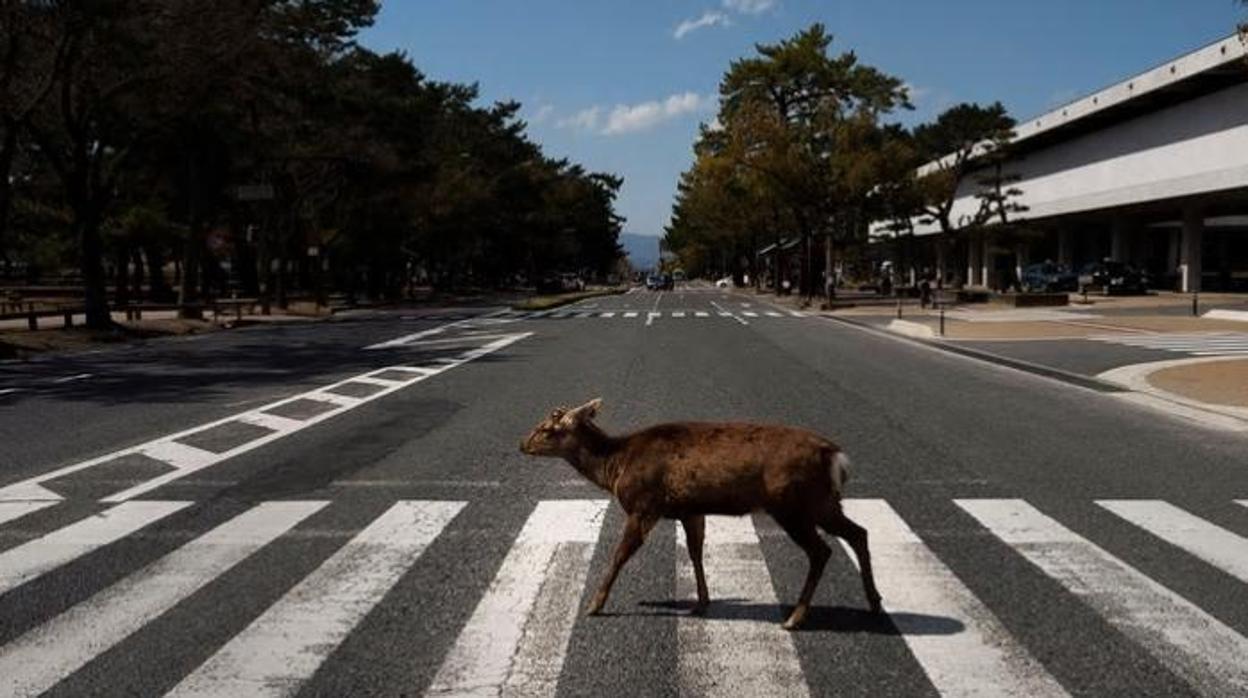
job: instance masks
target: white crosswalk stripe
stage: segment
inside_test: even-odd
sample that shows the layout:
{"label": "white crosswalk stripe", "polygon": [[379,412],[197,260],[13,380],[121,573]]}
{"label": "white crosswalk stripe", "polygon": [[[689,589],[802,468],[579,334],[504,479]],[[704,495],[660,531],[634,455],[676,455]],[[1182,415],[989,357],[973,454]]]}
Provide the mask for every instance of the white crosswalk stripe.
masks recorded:
{"label": "white crosswalk stripe", "polygon": [[961,507],[1004,542],[1099,613],[1106,620],[1194,686],[1211,686],[1217,695],[1243,695],[1248,689],[1248,640],[1190,602],[1021,500],[954,500]]}
{"label": "white crosswalk stripe", "polygon": [[[849,500],[844,503],[847,516],[869,531],[872,564],[889,612],[907,644],[937,690],[944,696],[1008,695],[1027,696],[1064,696],[1066,692],[1025,650],[1014,641],[993,613],[945,566],[885,501],[881,500]],[[944,634],[923,631],[929,618],[954,618],[966,627],[959,633]]]}
{"label": "white crosswalk stripe", "polygon": [[607,505],[607,500],[573,500],[540,502],[513,545],[491,585],[434,679],[429,695],[553,695],[577,611],[577,605]]}
{"label": "white crosswalk stripe", "polygon": [[1224,332],[1204,332],[1200,333],[1179,333],[1132,335],[1098,335],[1089,337],[1091,340],[1118,345],[1206,356],[1233,355],[1248,354],[1248,333]]}
{"label": "white crosswalk stripe", "polygon": [[33,695],[41,693],[220,575],[324,506],[328,502],[270,502],[259,505],[192,541],[165,557],[0,649],[0,693],[7,695]]}
{"label": "white crosswalk stripe", "polygon": [[[547,319],[570,320],[593,319],[635,319],[640,318],[653,320],[664,319],[703,319],[717,316],[723,318],[733,318],[732,312],[701,310],[677,309],[662,311],[601,310],[581,311],[556,310],[519,313],[508,317],[518,320],[536,320]],[[797,311],[742,311],[741,315],[753,318],[768,318],[777,319],[810,317],[810,314]]]}
{"label": "white crosswalk stripe", "polygon": [[293,694],[406,571],[464,506],[464,502],[435,502],[401,501],[381,515],[177,686],[168,694],[172,696],[277,696]]}
{"label": "white crosswalk stripe", "polygon": [[[704,568],[712,604],[717,609],[706,618],[682,616],[677,623],[681,693],[689,695],[713,695],[726,692],[743,696],[801,696],[809,694],[791,634],[781,628],[782,617],[755,620],[735,611],[757,604],[776,606],[777,599],[752,520],[747,517],[707,517],[704,545]],[[684,599],[696,598],[694,573],[686,553],[678,554],[678,591]],[[677,526],[677,536],[683,551],[684,533]]]}
{"label": "white crosswalk stripe", "polygon": [[125,537],[150,524],[189,506],[191,502],[149,501],[132,501],[115,506],[101,513],[65,527],[0,554],[0,595],[51,570],[68,563],[96,549]]}
{"label": "white crosswalk stripe", "polygon": [[1212,565],[1248,583],[1248,539],[1208,522],[1166,502],[1153,500],[1098,500],[1097,504],[1163,540],[1191,553]]}
{"label": "white crosswalk stripe", "polygon": [[[386,603],[407,603],[390,592],[468,505],[464,502],[402,500],[356,530],[335,532],[348,540],[254,618],[240,620],[241,631],[204,650],[207,659],[184,675],[167,677],[174,696],[290,695],[299,692],[352,633],[364,633],[363,618]],[[584,620],[579,604],[591,582],[591,560],[602,539],[609,502],[603,498],[537,501],[497,568],[484,592],[454,613],[455,637],[443,656],[434,659],[428,695],[550,696],[560,691],[573,633]],[[884,499],[849,499],[845,512],[868,530],[875,572],[896,638],[936,693],[944,696],[1061,695],[1085,688],[1061,666],[1043,666],[1036,658],[1050,655],[1012,634],[1006,621],[1013,609],[989,604],[977,596],[964,568],[944,562],[926,535]],[[203,532],[190,533],[174,550],[21,632],[0,646],[0,695],[33,695],[52,688],[100,658],[129,650],[129,639],[192,596],[240,593],[226,574],[259,550],[313,530],[300,524],[334,504],[324,501],[261,502]],[[1248,689],[1248,639],[1213,615],[1021,499],[955,499],[956,504],[1006,547],[1105,620],[1105,629],[1140,647],[1197,693],[1243,695]],[[687,695],[807,695],[816,689],[802,665],[820,636],[787,634],[780,626],[789,599],[774,586],[765,547],[790,544],[783,537],[761,539],[751,517],[708,517],[704,557],[713,606],[704,618],[680,613],[672,625],[677,652],[672,690]],[[165,535],[173,522],[160,522],[191,503],[134,500],[41,534],[6,526],[5,532],[31,538],[0,554],[0,596],[37,577],[70,574],[56,568],[129,536]],[[1248,584],[1248,538],[1163,500],[1101,499],[1094,504],[1207,570],[1223,584]],[[676,525],[675,600],[690,603],[697,596],[682,529]],[[4,502],[0,525],[46,509],[55,518],[54,502]],[[615,630],[628,625],[628,613],[609,621]],[[936,622],[958,627],[956,632],[932,631]]]}
{"label": "white crosswalk stripe", "polygon": [[58,502],[54,501],[20,501],[10,502],[0,501],[0,525],[19,519],[27,515],[54,505]]}

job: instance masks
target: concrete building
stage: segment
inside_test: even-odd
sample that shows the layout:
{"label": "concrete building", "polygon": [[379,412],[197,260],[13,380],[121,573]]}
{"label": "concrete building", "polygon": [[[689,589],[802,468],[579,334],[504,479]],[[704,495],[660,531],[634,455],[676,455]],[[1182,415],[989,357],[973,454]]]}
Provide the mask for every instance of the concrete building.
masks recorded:
{"label": "concrete building", "polygon": [[[1181,290],[1248,290],[1248,57],[1241,39],[1233,35],[1017,125],[1011,158],[1002,171],[1018,176],[1019,202],[1029,208],[1010,235],[991,231],[943,236],[934,224],[918,225],[915,233],[924,241],[925,263],[942,270],[945,280],[972,286],[1000,287],[1002,280],[1031,262],[1053,260],[1075,267],[1107,258],[1128,263],[1147,272],[1154,287]],[[979,207],[975,174],[963,180],[951,220],[964,222]]]}

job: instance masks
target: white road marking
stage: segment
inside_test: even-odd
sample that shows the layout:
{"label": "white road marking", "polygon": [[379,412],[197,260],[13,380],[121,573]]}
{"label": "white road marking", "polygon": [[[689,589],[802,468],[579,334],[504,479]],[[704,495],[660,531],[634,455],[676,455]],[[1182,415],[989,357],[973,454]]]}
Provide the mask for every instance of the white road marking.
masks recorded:
{"label": "white road marking", "polygon": [[52,501],[19,501],[15,502],[0,502],[0,525],[10,522],[40,510],[56,504],[58,502]]}
{"label": "white road marking", "polygon": [[782,314],[778,312],[772,311],[766,311],[763,313],[769,317],[782,317]]}
{"label": "white road marking", "polygon": [[[1067,696],[1060,684],[1013,638],[994,614],[953,574],[884,500],[844,500],[845,514],[869,531],[871,556],[875,572],[894,624],[935,688],[943,696]],[[930,632],[930,619],[952,619],[965,627],[958,632]],[[857,562],[848,545],[842,543],[850,559]]]}
{"label": "white road marking", "polygon": [[576,314],[576,318],[589,318],[594,316],[595,312],[581,312]]}
{"label": "white road marking", "polygon": [[265,502],[237,516],[24,635],[0,649],[0,691],[8,695],[33,695],[45,691],[139,629],[320,509],[329,502]]}
{"label": "white road marking", "polygon": [[5,395],[20,392],[24,390],[21,388],[4,388],[0,390],[0,395]]}
{"label": "white road marking", "polygon": [[1248,584],[1248,539],[1208,522],[1166,502],[1157,500],[1096,500],[1097,504],[1159,538],[1188,552]]}
{"label": "white road marking", "polygon": [[639,313],[637,312],[632,311],[628,312],[625,312],[623,315],[624,318],[634,318],[638,317]]}
{"label": "white road marking", "polygon": [[123,538],[152,523],[190,506],[192,502],[178,501],[137,501],[122,504],[0,553],[0,595],[92,551]]}
{"label": "white road marking", "polygon": [[402,576],[464,506],[464,502],[400,501],[366,527],[172,690],[169,696],[281,696],[292,695]]}
{"label": "white road marking", "polygon": [[647,315],[647,320],[645,324],[647,326],[651,326],[655,318],[661,316],[661,313],[655,312],[649,312]]}
{"label": "white road marking", "polygon": [[676,318],[684,318],[687,314],[683,311],[675,311],[671,313],[671,317]]}
{"label": "white road marking", "polygon": [[711,305],[715,307],[718,310],[721,317],[729,317],[744,325],[749,325],[748,321],[732,313],[724,308],[714,301],[710,301]]}
{"label": "white road marking", "polygon": [[[714,517],[707,517],[704,547],[704,564],[711,602],[708,618],[681,616],[677,622],[679,691],[687,695],[803,696],[809,694],[792,635],[781,627],[782,617],[755,619],[749,617],[749,606],[778,607],[778,601],[751,517]],[[677,541],[678,593],[683,598],[696,599],[696,589],[692,567],[686,550],[683,529],[679,524],[676,528]]]}
{"label": "white road marking", "polygon": [[1198,607],[1021,500],[959,499],[954,502],[1025,558],[1100,614],[1103,618],[1202,693],[1222,695],[1241,695],[1248,691],[1248,640]]}
{"label": "white road marking", "polygon": [[606,318],[612,318],[617,314],[614,312],[603,312],[602,314],[601,312],[601,317]]}
{"label": "white road marking", "polygon": [[63,377],[52,380],[53,383],[60,384],[77,381],[89,378],[94,375],[90,373],[82,373]]}
{"label": "white road marking", "polygon": [[756,318],[758,317],[758,313],[751,311],[742,311],[742,315],[752,318]]}
{"label": "white road marking", "polygon": [[[533,333],[506,334],[486,344],[459,354],[452,358],[441,359],[429,366],[393,366],[374,369],[359,375],[207,423],[99,457],[67,466],[0,488],[0,501],[48,500],[59,501],[62,497],[41,484],[72,473],[88,469],[126,455],[140,454],[169,464],[172,470],[100,500],[115,503],[128,500],[235,456],[255,449],[342,413],[504,348],[529,336]],[[277,429],[221,453],[214,453],[180,443],[179,439],[201,431],[235,421],[254,421]],[[304,398],[337,404],[341,409],[327,411],[302,420],[271,420],[265,412]],[[348,382],[362,382],[380,386],[380,390],[366,397],[354,398],[325,391]],[[376,378],[374,374],[389,370],[411,371],[416,374],[410,381],[396,382]]]}
{"label": "white road marking", "polygon": [[504,695],[527,696],[554,695],[578,609],[581,593],[607,506],[607,500],[541,501],[526,522],[491,584],[443,662],[427,695]]}
{"label": "white road marking", "polygon": [[704,311],[696,311],[695,316],[699,318],[705,318],[709,317],[709,313]]}

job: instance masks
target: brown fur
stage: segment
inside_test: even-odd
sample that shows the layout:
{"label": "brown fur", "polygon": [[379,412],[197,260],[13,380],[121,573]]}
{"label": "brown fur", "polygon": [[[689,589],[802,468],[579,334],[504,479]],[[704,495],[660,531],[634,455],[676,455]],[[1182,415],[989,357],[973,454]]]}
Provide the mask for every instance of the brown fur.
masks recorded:
{"label": "brown fur", "polygon": [[817,527],[848,541],[860,563],[864,591],[873,610],[880,609],[880,598],[874,583],[865,530],[844,516],[840,502],[844,477],[838,446],[810,431],[791,427],[742,423],[710,423],[684,422],[660,424],[623,436],[611,437],[591,422],[602,401],[594,400],[574,410],[557,409],[520,444],[522,452],[532,455],[562,457],[593,483],[614,495],[628,518],[611,567],[590,606],[590,614],[600,611],[619,571],[661,517],[682,521],[697,581],[698,601],[694,612],[702,612],[709,603],[701,557],[705,515],[744,515],[761,509],[773,517],[810,558],[810,569],[797,605],[784,626],[793,629],[802,622],[831,550],[818,534]]}

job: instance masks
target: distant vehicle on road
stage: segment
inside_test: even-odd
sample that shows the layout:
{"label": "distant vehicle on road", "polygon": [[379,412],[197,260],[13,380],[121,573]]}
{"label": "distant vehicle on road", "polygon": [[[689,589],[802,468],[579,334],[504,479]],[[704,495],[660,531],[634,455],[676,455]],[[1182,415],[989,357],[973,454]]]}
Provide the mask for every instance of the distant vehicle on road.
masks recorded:
{"label": "distant vehicle on road", "polygon": [[1079,290],[1086,292],[1099,291],[1107,295],[1124,294],[1141,294],[1147,291],[1147,281],[1143,273],[1122,262],[1106,260],[1085,265],[1078,277]]}
{"label": "distant vehicle on road", "polygon": [[652,274],[647,278],[646,287],[650,290],[672,290],[674,287],[673,277],[668,274]]}
{"label": "distant vehicle on road", "polygon": [[728,288],[732,286],[732,277],[724,277],[719,279],[715,283],[716,287],[721,288]]}
{"label": "distant vehicle on road", "polygon": [[1067,266],[1050,262],[1042,262],[1025,267],[1022,274],[1021,283],[1023,290],[1029,292],[1062,292],[1078,290],[1079,278]]}

